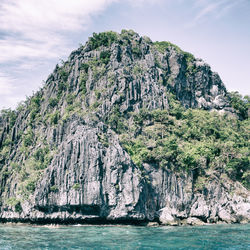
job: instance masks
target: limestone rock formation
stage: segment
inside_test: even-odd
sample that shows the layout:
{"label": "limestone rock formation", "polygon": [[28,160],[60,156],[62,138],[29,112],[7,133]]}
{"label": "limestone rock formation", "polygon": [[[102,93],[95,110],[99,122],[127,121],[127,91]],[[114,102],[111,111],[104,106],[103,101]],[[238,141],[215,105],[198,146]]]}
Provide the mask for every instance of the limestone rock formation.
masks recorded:
{"label": "limestone rock formation", "polygon": [[[214,223],[222,221],[229,223],[242,222],[249,222],[250,214],[249,191],[238,182],[225,177],[225,183],[221,183],[220,177],[212,179],[198,192],[195,186],[196,174],[195,169],[177,172],[167,166],[162,167],[151,161],[137,163],[122,144],[118,128],[126,119],[130,127],[134,126],[130,114],[136,114],[143,110],[170,110],[170,92],[186,108],[200,108],[208,111],[215,110],[221,113],[234,113],[225,87],[217,73],[212,72],[210,66],[188,53],[182,51],[176,46],[169,43],[153,43],[148,37],[140,37],[136,32],[124,31],[120,34],[112,32],[96,34],[83,46],[71,53],[68,60],[61,66],[57,66],[54,71],[48,78],[44,87],[19,107],[17,112],[10,111],[0,117],[0,221],[19,221],[41,223],[134,223],[154,221],[169,225]],[[135,135],[141,132],[135,129]],[[153,144],[148,149],[157,147]]]}

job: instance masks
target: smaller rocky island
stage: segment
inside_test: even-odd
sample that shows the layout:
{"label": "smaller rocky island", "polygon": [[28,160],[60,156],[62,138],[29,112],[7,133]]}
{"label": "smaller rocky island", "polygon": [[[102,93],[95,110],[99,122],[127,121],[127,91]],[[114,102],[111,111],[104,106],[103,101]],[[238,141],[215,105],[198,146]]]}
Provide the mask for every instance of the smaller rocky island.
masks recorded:
{"label": "smaller rocky island", "polygon": [[17,107],[16,111],[2,109],[0,117],[0,222],[24,222],[41,224],[54,223],[63,224],[86,223],[112,223],[141,224],[146,223],[168,225],[200,225],[206,223],[246,223],[250,222],[249,120],[249,97],[242,97],[237,93],[229,93],[217,73],[213,72],[208,64],[168,42],[153,42],[147,37],[142,37],[130,30],[123,30],[120,34],[113,32],[94,33],[84,45],[71,53],[67,61],[56,67],[41,89]]}

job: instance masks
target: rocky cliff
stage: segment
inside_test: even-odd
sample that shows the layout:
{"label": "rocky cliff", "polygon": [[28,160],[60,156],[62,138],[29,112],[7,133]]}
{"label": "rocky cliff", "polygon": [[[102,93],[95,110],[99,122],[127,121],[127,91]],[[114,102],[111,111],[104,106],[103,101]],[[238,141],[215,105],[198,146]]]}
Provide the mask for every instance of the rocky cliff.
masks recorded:
{"label": "rocky cliff", "polygon": [[0,118],[0,220],[42,223],[136,223],[154,221],[171,225],[225,222],[229,223],[242,222],[249,222],[250,216],[249,192],[247,188],[249,181],[249,140],[246,121],[239,121],[236,110],[232,107],[230,97],[218,74],[213,72],[208,64],[168,42],[152,42],[148,37],[140,37],[136,32],[123,30],[121,34],[107,32],[93,35],[84,46],[71,53],[68,60],[56,68],[48,78],[44,87],[18,107],[16,111],[4,110]]}

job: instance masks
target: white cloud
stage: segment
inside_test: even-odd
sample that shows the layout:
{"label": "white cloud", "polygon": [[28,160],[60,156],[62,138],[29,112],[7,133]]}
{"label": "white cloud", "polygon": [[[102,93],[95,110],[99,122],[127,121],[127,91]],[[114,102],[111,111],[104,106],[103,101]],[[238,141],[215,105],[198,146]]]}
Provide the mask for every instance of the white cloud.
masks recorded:
{"label": "white cloud", "polygon": [[24,97],[20,96],[20,91],[15,85],[15,83],[16,79],[9,76],[1,72],[0,73],[0,98],[1,108],[7,108],[12,107],[10,108],[15,108],[18,102],[20,102],[23,98]]}
{"label": "white cloud", "polygon": [[[34,81],[38,86],[41,82],[41,75],[34,76],[38,71],[39,67],[43,67],[47,63],[48,67],[54,61],[64,57],[72,50],[70,43],[72,43],[72,39],[71,35],[85,31],[93,16],[105,10],[110,4],[120,0],[38,0],[0,0],[0,63],[2,67],[0,77],[0,107],[14,107],[14,103],[30,93],[32,88],[34,88]],[[17,81],[9,75],[16,75]]]}
{"label": "white cloud", "polygon": [[191,24],[191,26],[198,24],[199,22],[208,18],[218,18],[216,19],[223,17],[230,10],[235,6],[243,3],[247,0],[239,0],[235,1],[229,0],[194,0],[194,7],[197,11],[197,13],[193,20]]}
{"label": "white cloud", "polygon": [[67,47],[67,32],[72,32],[83,31],[90,20],[91,16],[103,10],[111,3],[117,0],[71,0],[21,0],[5,0],[0,3],[0,31],[8,32],[11,36],[6,37],[0,41],[0,53],[3,55],[0,60],[1,62],[17,60],[23,57],[35,57],[39,58],[44,57],[49,58],[58,57]]}
{"label": "white cloud", "polygon": [[[69,52],[69,45],[70,37],[69,33],[81,32],[87,29],[93,15],[100,13],[112,3],[117,2],[121,2],[121,0],[38,0],[1,0],[0,5],[0,34],[4,31],[7,35],[4,39],[0,39],[0,55],[1,53],[0,63],[20,60],[24,58],[57,58],[65,55],[65,51]],[[125,0],[134,6],[145,4],[154,4],[164,1],[162,0]]]}
{"label": "white cloud", "polygon": [[[47,42],[49,43],[43,42],[38,42],[22,40],[18,40],[13,38],[6,39],[2,40],[0,40],[0,53],[1,51],[0,63],[15,61],[26,58],[54,58],[58,57],[58,52],[61,52],[61,47],[57,48],[58,44],[55,38],[55,41]],[[62,47],[63,47],[67,46],[61,40]]]}
{"label": "white cloud", "polygon": [[215,2],[211,2],[204,5],[196,16],[194,20],[196,22],[198,21],[205,16],[209,14],[214,12],[221,4],[221,2],[219,1]]}
{"label": "white cloud", "polygon": [[234,7],[241,5],[246,1],[244,0],[240,0],[236,1],[231,1],[224,5],[223,8],[221,8],[219,12],[214,16],[218,19],[226,15],[229,11],[233,10]]}
{"label": "white cloud", "polygon": [[15,88],[13,83],[14,81],[14,79],[0,72],[0,97],[4,95],[7,95],[12,93]]}
{"label": "white cloud", "polygon": [[88,22],[91,15],[103,10],[109,4],[116,0],[71,0],[73,1],[65,0],[21,0],[23,1],[15,0],[8,0],[2,2],[0,9],[1,17],[0,19],[1,23],[1,28],[3,29],[25,33],[25,35],[29,36],[31,31],[41,32],[42,31],[69,31],[82,29],[83,26]]}
{"label": "white cloud", "polygon": [[164,0],[128,0],[128,1],[130,4],[131,5],[134,7],[138,7],[142,6],[146,4],[150,4],[152,5],[159,4],[164,2]]}

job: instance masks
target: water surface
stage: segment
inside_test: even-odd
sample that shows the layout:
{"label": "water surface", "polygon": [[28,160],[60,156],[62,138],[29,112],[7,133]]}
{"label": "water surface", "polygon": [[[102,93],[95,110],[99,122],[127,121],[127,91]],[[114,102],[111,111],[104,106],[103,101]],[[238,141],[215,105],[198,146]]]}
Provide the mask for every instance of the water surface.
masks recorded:
{"label": "water surface", "polygon": [[250,249],[250,224],[244,225],[215,225],[195,227],[157,227],[153,228],[147,227],[125,226],[69,226],[54,228],[56,227],[43,227],[11,225],[0,224],[0,249],[245,249]]}

